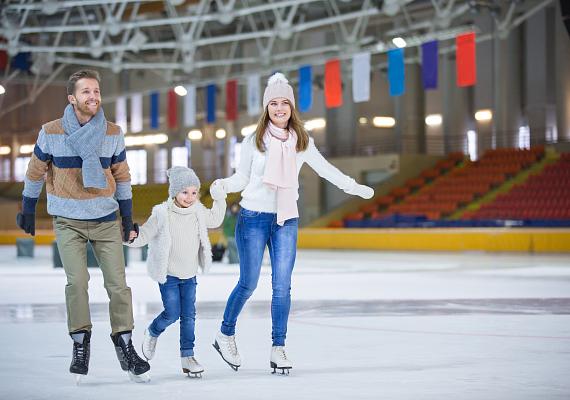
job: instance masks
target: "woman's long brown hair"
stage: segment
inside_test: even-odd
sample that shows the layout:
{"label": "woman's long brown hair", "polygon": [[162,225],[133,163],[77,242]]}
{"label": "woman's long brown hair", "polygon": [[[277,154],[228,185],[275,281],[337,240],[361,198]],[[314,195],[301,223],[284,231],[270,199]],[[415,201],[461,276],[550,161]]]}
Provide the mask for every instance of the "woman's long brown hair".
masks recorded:
{"label": "woman's long brown hair", "polygon": [[[290,105],[291,111],[291,115],[286,129],[291,129],[295,131],[297,135],[296,151],[298,152],[306,150],[309,144],[309,136],[306,130],[298,112],[294,107]],[[255,133],[256,146],[260,152],[264,152],[266,150],[263,142],[263,138],[270,119],[267,107],[266,108],[258,121]]]}

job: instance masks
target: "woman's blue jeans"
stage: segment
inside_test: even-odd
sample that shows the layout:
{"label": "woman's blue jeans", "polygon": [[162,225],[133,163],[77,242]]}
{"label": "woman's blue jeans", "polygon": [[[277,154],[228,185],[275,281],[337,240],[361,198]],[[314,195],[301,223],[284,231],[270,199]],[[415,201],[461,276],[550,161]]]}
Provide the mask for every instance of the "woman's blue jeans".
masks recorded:
{"label": "woman's blue jeans", "polygon": [[240,274],[238,283],[232,292],[227,302],[221,328],[221,332],[226,335],[234,335],[237,319],[243,307],[255,289],[259,279],[264,250],[268,247],[271,261],[272,273],[272,301],[271,305],[272,327],[272,340],[274,346],[283,346],[285,342],[290,304],[291,277],[295,261],[297,242],[298,218],[289,219],[280,227],[276,221],[276,214],[253,211],[241,208],[236,226],[236,240],[239,254]]}
{"label": "woman's blue jeans", "polygon": [[194,356],[195,328],[195,319],[196,311],[195,306],[197,281],[195,277],[187,279],[182,279],[168,275],[165,284],[159,284],[164,310],[156,317],[148,328],[151,336],[157,337],[171,324],[180,319],[180,353],[181,357]]}

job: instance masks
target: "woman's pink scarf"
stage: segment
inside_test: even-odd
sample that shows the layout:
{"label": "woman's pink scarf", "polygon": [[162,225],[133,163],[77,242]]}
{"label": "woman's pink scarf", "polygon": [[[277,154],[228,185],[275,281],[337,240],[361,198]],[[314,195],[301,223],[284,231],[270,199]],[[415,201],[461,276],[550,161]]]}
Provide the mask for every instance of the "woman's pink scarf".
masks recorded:
{"label": "woman's pink scarf", "polygon": [[297,199],[298,193],[298,179],[296,161],[296,151],[297,135],[293,130],[287,129],[282,129],[269,122],[263,140],[267,152],[264,172],[263,183],[267,184],[270,188],[277,191],[277,222],[281,227],[287,219],[298,217]]}

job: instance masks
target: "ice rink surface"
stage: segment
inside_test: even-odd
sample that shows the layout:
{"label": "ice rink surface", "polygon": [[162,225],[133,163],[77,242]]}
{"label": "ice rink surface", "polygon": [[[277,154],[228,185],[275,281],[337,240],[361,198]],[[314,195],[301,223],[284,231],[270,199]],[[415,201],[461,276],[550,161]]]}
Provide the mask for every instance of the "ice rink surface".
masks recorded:
{"label": "ice rink surface", "polygon": [[[479,399],[483,400],[570,399],[570,255],[535,255],[462,253],[400,253],[349,251],[299,251],[293,278],[291,315],[288,328],[287,353],[295,365],[289,376],[272,376],[269,366],[270,336],[270,266],[264,265],[259,285],[238,321],[237,340],[243,364],[237,373],[224,364],[211,345],[222,315],[226,299],[238,278],[238,265],[214,263],[211,274],[199,277],[195,353],[206,369],[202,379],[187,378],[181,371],[178,346],[179,328],[176,322],[158,340],[157,353],[151,364],[152,381],[147,384],[133,384],[119,367],[110,338],[106,294],[99,269],[90,269],[90,294],[93,325],[90,371],[79,387],[68,372],[72,343],[67,334],[64,295],[65,276],[62,270],[52,268],[50,247],[37,247],[34,259],[17,259],[15,246],[1,246],[0,257],[0,400],[59,399],[169,399],[223,399],[227,400],[276,399],[389,399]],[[131,248],[127,279],[132,289],[135,320],[134,342],[139,350],[144,329],[161,309],[159,289],[147,276],[139,251]]]}

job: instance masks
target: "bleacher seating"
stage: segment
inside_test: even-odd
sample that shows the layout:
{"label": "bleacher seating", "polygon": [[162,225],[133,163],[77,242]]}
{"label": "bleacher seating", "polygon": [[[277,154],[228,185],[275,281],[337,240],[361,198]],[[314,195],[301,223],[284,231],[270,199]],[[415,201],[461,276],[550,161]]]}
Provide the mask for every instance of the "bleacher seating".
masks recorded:
{"label": "bleacher seating", "polygon": [[437,220],[448,217],[456,211],[517,175],[520,171],[528,167],[542,157],[543,153],[540,149],[526,150],[504,149],[489,150],[477,161],[473,162],[467,161],[463,167],[454,169],[418,191],[416,195],[411,196],[399,204],[391,206],[387,211],[393,213],[422,215],[431,220]]}
{"label": "bleacher seating", "polygon": [[484,205],[479,210],[465,214],[463,218],[476,220],[495,219],[546,220],[557,220],[570,219],[570,152],[562,155],[558,161],[545,167],[539,174],[531,176],[528,180],[521,184],[516,186],[509,192],[499,196],[492,202]]}
{"label": "bleacher seating", "polygon": [[[545,153],[544,147],[537,147],[529,150],[511,149],[496,149],[487,151],[478,161],[463,161],[463,154],[457,153],[439,161],[434,167],[421,172],[417,178],[410,179],[402,186],[393,189],[385,196],[380,196],[361,206],[359,210],[345,216],[342,222],[334,221],[329,227],[349,227],[402,226],[414,225],[429,226],[442,226],[469,225],[469,222],[451,221],[451,216],[471,203],[478,200],[494,189],[502,185],[543,158]],[[547,204],[552,207],[561,206],[565,211],[550,211],[540,214],[533,212],[521,213],[526,216],[547,215],[553,218],[564,218],[570,208],[570,198],[568,189],[554,190],[553,185],[565,185],[570,188],[569,182],[555,180],[568,173],[553,167],[551,171],[552,177],[537,183],[533,187],[537,192],[548,185],[549,191],[542,191],[546,197],[559,196],[547,203],[544,198],[532,200],[541,204]],[[493,208],[484,206],[479,214],[464,212],[468,216],[483,219],[491,217]],[[501,206],[504,212],[512,214],[513,202]],[[566,161],[570,167],[570,157],[564,155],[560,162]],[[528,204],[521,201],[513,206]]]}
{"label": "bleacher seating", "polygon": [[444,159],[438,161],[434,167],[424,170],[415,178],[410,179],[402,186],[394,188],[386,195],[376,197],[369,202],[361,206],[358,212],[351,213],[345,216],[343,221],[332,221],[328,227],[342,227],[361,223],[366,220],[373,219],[381,219],[392,214],[391,208],[403,202],[427,184],[429,184],[458,165],[464,160],[464,154],[457,152],[451,153]]}

